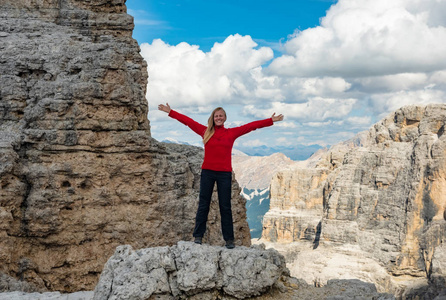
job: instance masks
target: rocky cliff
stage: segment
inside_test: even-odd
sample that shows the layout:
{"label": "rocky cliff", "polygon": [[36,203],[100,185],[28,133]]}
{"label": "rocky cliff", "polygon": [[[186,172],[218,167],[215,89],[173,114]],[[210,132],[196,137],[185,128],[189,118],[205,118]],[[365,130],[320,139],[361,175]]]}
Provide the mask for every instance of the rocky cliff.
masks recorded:
{"label": "rocky cliff", "polygon": [[[290,259],[301,268],[318,269],[321,273],[309,275],[322,277],[339,276],[340,272],[331,272],[336,268],[351,270],[350,276],[354,275],[377,283],[379,288],[400,294],[409,292],[407,287],[417,281],[418,289],[445,289],[444,282],[446,275],[444,256],[440,257],[446,238],[446,223],[444,216],[446,205],[446,137],[444,133],[446,118],[446,105],[434,104],[425,106],[406,106],[393,113],[353,140],[334,146],[311,168],[280,172],[276,175],[271,184],[271,210],[265,215],[263,240],[282,243],[295,242],[295,259]],[[321,256],[313,256],[317,251]],[[352,264],[346,263],[349,257]],[[314,277],[306,280],[318,279]]]}
{"label": "rocky cliff", "polygon": [[[178,241],[191,239],[195,216],[202,150],[195,147],[162,144],[150,138],[150,126],[147,118],[148,106],[145,97],[147,78],[146,62],[140,57],[138,43],[132,38],[133,18],[126,13],[125,0],[50,0],[44,1],[2,0],[0,4],[0,258],[0,271],[5,275],[25,281],[42,290],[76,291],[93,289],[107,259],[119,244],[130,244],[136,248],[151,246],[172,245]],[[250,245],[250,236],[246,219],[245,200],[239,196],[240,189],[234,180],[233,189],[233,210],[237,244]],[[213,203],[209,220],[209,228],[205,241],[211,244],[222,244],[217,204]]]}

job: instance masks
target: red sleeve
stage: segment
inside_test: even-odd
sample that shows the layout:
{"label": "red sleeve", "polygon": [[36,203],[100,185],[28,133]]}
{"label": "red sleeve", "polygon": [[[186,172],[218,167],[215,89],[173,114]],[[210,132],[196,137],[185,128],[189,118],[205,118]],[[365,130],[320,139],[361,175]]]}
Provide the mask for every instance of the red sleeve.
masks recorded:
{"label": "red sleeve", "polygon": [[235,139],[254,130],[273,125],[272,117],[268,119],[251,122],[247,124],[238,127],[232,128],[232,129],[234,133],[234,137]]}
{"label": "red sleeve", "polygon": [[177,120],[187,126],[200,136],[203,137],[204,134],[207,128],[207,127],[182,114],[177,112],[173,110],[171,110],[169,114],[169,117],[171,117]]}

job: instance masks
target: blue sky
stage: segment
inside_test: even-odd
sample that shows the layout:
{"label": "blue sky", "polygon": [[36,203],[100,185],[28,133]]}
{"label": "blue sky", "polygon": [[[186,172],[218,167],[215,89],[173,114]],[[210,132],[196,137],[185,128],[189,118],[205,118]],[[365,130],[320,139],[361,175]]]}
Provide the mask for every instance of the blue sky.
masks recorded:
{"label": "blue sky", "polygon": [[319,18],[325,15],[325,11],[336,1],[332,0],[288,0],[276,1],[266,0],[250,1],[230,0],[224,1],[208,0],[158,1],[128,0],[126,4],[130,14],[134,15],[136,25],[133,36],[140,43],[151,43],[153,39],[160,39],[172,45],[184,42],[200,46],[203,51],[209,51],[215,42],[222,42],[231,34],[249,35],[260,44],[275,44],[284,40],[297,29],[301,30],[319,25]]}
{"label": "blue sky", "polygon": [[227,128],[251,121],[269,117],[273,112],[285,114],[285,120],[271,127],[254,132],[240,138],[234,146],[290,146],[298,144],[330,145],[345,140],[366,129],[391,112],[404,105],[446,102],[446,0],[359,0],[319,1],[315,0],[279,1],[212,1],[185,0],[181,1],[150,1],[128,0],[126,5],[135,22],[134,37],[140,45],[142,55],[148,63],[149,82],[147,90],[152,136],[158,140],[173,139],[199,145],[200,138],[183,125],[175,122],[156,109],[158,103],[168,102],[172,107],[204,124],[213,108],[223,106],[228,114]]}

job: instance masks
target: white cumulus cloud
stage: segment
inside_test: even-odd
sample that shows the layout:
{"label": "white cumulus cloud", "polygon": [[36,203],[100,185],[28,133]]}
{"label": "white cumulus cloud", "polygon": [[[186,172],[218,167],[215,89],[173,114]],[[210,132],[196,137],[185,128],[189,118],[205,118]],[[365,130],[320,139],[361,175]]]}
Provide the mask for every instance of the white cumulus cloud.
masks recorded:
{"label": "white cumulus cloud", "polygon": [[323,121],[331,118],[338,119],[347,116],[351,111],[356,101],[355,99],[337,99],[329,98],[313,97],[308,100],[308,102],[302,103],[293,103],[273,102],[269,105],[265,107],[250,105],[245,106],[244,113],[249,116],[252,116],[256,118],[262,118],[269,117],[272,112],[281,113],[288,119],[296,120],[301,122],[308,121]]}
{"label": "white cumulus cloud", "polygon": [[424,105],[431,103],[445,103],[446,97],[446,93],[443,91],[431,89],[427,88],[428,89],[413,91],[401,91],[397,93],[393,93],[375,94],[371,96],[372,102],[372,106],[376,112],[381,118],[386,116],[388,112],[393,111],[405,105],[409,105],[413,104]]}
{"label": "white cumulus cloud", "polygon": [[[408,104],[446,103],[446,0],[338,0],[329,10],[319,26],[293,33],[282,47],[284,53],[275,57],[271,47],[259,47],[250,36],[231,35],[221,43],[216,43],[209,52],[204,52],[197,46],[184,43],[170,45],[160,40],[141,45],[141,53],[148,63],[149,80],[147,94],[153,116],[152,123],[166,117],[152,112],[158,103],[168,102],[172,107],[205,121],[214,107],[223,105],[230,116],[229,127],[257,119],[269,118],[273,112],[285,114],[285,121],[274,124],[275,129],[261,130],[266,134],[261,140],[253,133],[244,138],[243,143],[252,146],[274,142],[286,135],[287,139],[301,143],[333,144],[367,128],[390,112]],[[158,134],[156,130],[161,127],[153,126],[153,133]]]}
{"label": "white cumulus cloud", "polygon": [[155,40],[150,44],[145,43],[141,45],[141,53],[148,63],[149,79],[147,97],[150,103],[168,102],[176,107],[185,107],[194,105],[207,107],[212,104],[217,104],[223,101],[233,101],[251,96],[256,88],[256,81],[250,73],[252,69],[260,67],[273,58],[273,52],[270,48],[264,47],[256,49],[257,45],[249,36],[241,36],[237,34],[229,36],[223,43],[216,43],[210,52],[206,53],[200,50],[198,46],[181,43],[175,46],[169,45],[161,40]]}
{"label": "white cumulus cloud", "polygon": [[[323,19],[320,26],[299,32],[285,44],[286,54],[274,60],[269,67],[270,72],[284,76],[312,77],[317,76],[333,76],[350,77],[374,75],[386,75],[399,73],[426,72],[444,69],[446,65],[446,40],[445,15],[439,16],[439,11],[445,12],[446,2],[435,0],[422,0],[423,4],[418,0],[339,0],[337,4],[332,6]],[[431,16],[435,17],[435,22],[430,21]]]}

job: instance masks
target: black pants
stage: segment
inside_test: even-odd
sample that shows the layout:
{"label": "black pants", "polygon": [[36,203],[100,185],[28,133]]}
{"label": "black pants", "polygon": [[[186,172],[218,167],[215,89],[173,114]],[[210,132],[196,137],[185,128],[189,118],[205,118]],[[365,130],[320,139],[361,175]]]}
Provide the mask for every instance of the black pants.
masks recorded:
{"label": "black pants", "polygon": [[215,171],[203,169],[201,173],[200,191],[198,208],[196,216],[194,233],[193,234],[194,237],[203,237],[206,230],[206,225],[215,181],[217,184],[217,188],[221,220],[221,225],[224,241],[234,240],[233,223],[231,205],[231,198],[232,172]]}

